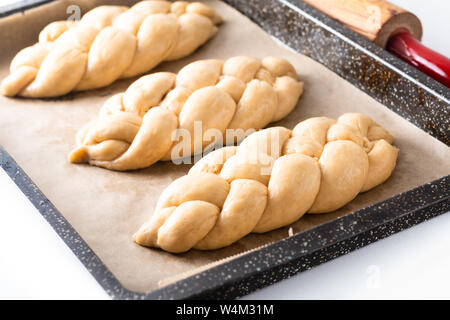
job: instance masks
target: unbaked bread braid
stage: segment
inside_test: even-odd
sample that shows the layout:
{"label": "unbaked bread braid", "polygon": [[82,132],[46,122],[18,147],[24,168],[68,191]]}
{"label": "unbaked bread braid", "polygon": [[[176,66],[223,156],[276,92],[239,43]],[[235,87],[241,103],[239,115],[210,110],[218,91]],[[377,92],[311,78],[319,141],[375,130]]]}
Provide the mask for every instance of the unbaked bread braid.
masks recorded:
{"label": "unbaked bread braid", "polygon": [[106,86],[118,79],[135,76],[147,72],[163,61],[178,59],[190,54],[218,32],[216,25],[222,22],[221,18],[214,10],[202,3],[179,1],[173,2],[152,0],[139,2],[130,8],[123,6],[100,6],[86,13],[80,21],[56,21],[46,26],[39,35],[39,42],[20,51],[11,62],[10,75],[4,79],[0,87],[0,91],[4,96],[45,97],[52,97],[66,94],[71,91],[89,90]]}
{"label": "unbaked bread braid", "polygon": [[274,127],[256,132],[244,139],[239,147],[227,147],[211,152],[192,167],[188,174],[174,181],[164,190],[157,203],[155,211],[148,223],[144,224],[134,236],[134,241],[143,246],[157,247],[170,252],[178,253],[191,249],[210,250],[228,246],[251,232],[262,233],[288,225],[296,221],[306,213],[325,213],[339,209],[356,197],[358,193],[369,190],[385,181],[391,174],[396,164],[398,149],[392,146],[393,138],[387,131],[366,115],[355,113],[347,113],[335,120],[324,117],[312,118],[299,123],[292,131],[283,127]]}
{"label": "unbaked bread braid", "polygon": [[[244,138],[246,130],[262,128],[271,122],[280,120],[292,111],[303,91],[303,82],[298,81],[294,67],[284,59],[273,57],[267,57],[261,60],[256,58],[240,56],[225,60],[200,60],[187,65],[180,70],[178,74],[164,72],[147,75],[137,80],[124,92],[112,96],[101,109],[98,119],[82,128],[77,135],[77,146],[70,154],[69,161],[73,163],[89,162],[90,164],[114,170],[128,170],[145,168],[160,160],[179,159],[200,153],[209,145],[216,143],[222,145],[226,129],[234,129],[235,139],[227,143]],[[180,141],[174,142],[174,135],[183,131],[189,136],[181,136]],[[196,125],[201,126],[201,133],[196,129]],[[216,134],[210,136],[211,131]]]}

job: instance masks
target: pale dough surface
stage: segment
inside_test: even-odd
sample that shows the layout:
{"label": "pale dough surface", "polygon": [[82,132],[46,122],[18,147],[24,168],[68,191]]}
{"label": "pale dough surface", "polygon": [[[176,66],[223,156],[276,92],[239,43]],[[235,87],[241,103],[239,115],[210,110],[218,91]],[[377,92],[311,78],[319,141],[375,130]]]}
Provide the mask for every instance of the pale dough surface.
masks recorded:
{"label": "pale dough surface", "polygon": [[310,118],[299,123],[292,131],[283,127],[274,127],[256,132],[245,138],[238,147],[230,146],[213,151],[196,163],[185,176],[176,180],[163,191],[150,221],[142,226],[134,236],[134,240],[141,245],[160,248],[173,253],[185,252],[190,249],[211,250],[228,246],[250,233],[263,233],[289,225],[299,219],[307,212],[316,214],[335,211],[354,199],[361,192],[365,192],[386,181],[395,168],[398,151],[392,144],[394,139],[389,132],[366,115],[358,113],[345,113],[336,120],[325,117]]}
{"label": "pale dough surface", "polygon": [[275,57],[267,57],[260,59],[244,56],[235,56],[224,61],[216,59],[200,60],[183,67],[177,75],[167,72],[154,73],[140,78],[136,81],[123,93],[117,94],[108,99],[101,109],[98,118],[84,126],[77,134],[77,146],[70,154],[69,161],[75,163],[87,162],[93,165],[120,171],[145,168],[160,160],[178,160],[199,154],[209,146],[231,144],[242,139],[253,131],[263,128],[271,122],[279,121],[290,113],[296,105],[303,91],[303,82],[299,81],[294,67],[286,60]]}
{"label": "pale dough surface", "polygon": [[164,61],[174,60],[187,56],[215,35],[218,29],[216,25],[222,23],[222,18],[213,10],[202,3],[179,1],[173,2],[157,0],[147,0],[136,3],[132,7],[105,5],[94,8],[85,14],[80,21],[56,21],[49,24],[40,32],[38,43],[20,50],[12,61],[10,67],[10,73],[0,84],[0,93],[6,96],[43,97],[53,97],[63,95],[73,90],[78,91],[98,88],[106,86],[118,79],[132,77],[146,72]]}
{"label": "pale dough surface", "polygon": [[[158,249],[145,248],[134,243],[130,237],[150,217],[163,190],[176,179],[187,174],[191,165],[176,166],[168,162],[159,162],[146,169],[130,172],[115,172],[87,165],[74,165],[67,162],[67,155],[74,147],[74,136],[82,126],[96,117],[100,108],[110,96],[125,91],[136,78],[116,82],[106,88],[74,94],[58,99],[11,99],[0,96],[0,144],[4,147],[124,286],[130,290],[147,291],[156,288],[172,277],[181,277],[187,272],[195,273],[200,268],[217,261],[287,237],[288,226],[263,234],[250,234],[228,247],[211,251],[192,250],[186,253],[174,255]],[[226,21],[215,36],[190,57],[163,64],[154,71],[177,72],[188,63],[203,59],[227,59],[241,54],[261,58],[269,55],[281,57],[291,62],[305,83],[305,89],[297,107],[285,118],[274,125],[292,129],[301,121],[312,117],[325,116],[335,119],[345,112],[360,112],[368,115],[391,133],[400,152],[395,170],[386,182],[368,192],[360,194],[352,201],[333,213],[314,215],[307,214],[292,225],[295,234],[436,179],[450,173],[449,148],[396,114],[318,63],[279,44],[252,22],[225,4],[217,1],[207,1]],[[61,0],[45,5],[41,8],[0,20],[0,39],[4,49],[0,53],[0,79],[8,74],[10,61],[21,48],[33,44],[40,30],[50,22],[67,18],[66,9],[69,4],[78,4],[86,11],[105,2],[88,0],[73,1]],[[110,1],[114,4],[130,5],[133,1]],[[24,28],[17,29],[12,26],[19,22]],[[26,256],[28,252],[17,252]]]}

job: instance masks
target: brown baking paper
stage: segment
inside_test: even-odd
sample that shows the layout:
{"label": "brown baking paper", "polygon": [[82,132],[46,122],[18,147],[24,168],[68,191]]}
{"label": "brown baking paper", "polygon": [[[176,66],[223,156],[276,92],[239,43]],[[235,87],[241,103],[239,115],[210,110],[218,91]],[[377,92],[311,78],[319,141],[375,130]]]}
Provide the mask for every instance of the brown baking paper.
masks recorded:
{"label": "brown baking paper", "polygon": [[[175,179],[187,173],[190,165],[175,165],[170,162],[160,162],[147,169],[131,172],[115,172],[87,165],[68,164],[67,155],[74,146],[76,130],[95,117],[100,107],[111,95],[125,90],[136,78],[117,82],[103,89],[73,94],[57,99],[28,99],[0,97],[0,143],[11,155],[118,279],[127,290],[148,291],[202,269],[208,264],[289,236],[287,227],[261,235],[250,235],[227,248],[206,252],[193,250],[183,254],[174,255],[160,250],[141,247],[132,241],[132,235],[151,215],[158,197],[165,187]],[[292,226],[294,234],[428,182],[450,173],[449,148],[399,116],[318,63],[279,44],[247,18],[222,2],[208,1],[225,19],[216,37],[190,57],[174,62],[163,64],[154,71],[178,71],[181,67],[194,60],[208,58],[226,58],[237,55],[248,55],[262,58],[268,54],[286,58],[294,65],[305,84],[305,91],[296,109],[288,117],[276,124],[292,128],[300,121],[313,116],[337,117],[344,112],[361,112],[366,113],[389,130],[395,137],[395,144],[400,150],[397,168],[389,180],[371,191],[360,195],[345,207],[333,213],[320,215],[307,215]],[[67,18],[66,8],[73,3],[80,5],[83,13],[103,1],[58,1],[0,20],[0,41],[2,48],[0,55],[0,78],[6,77],[10,60],[18,50],[36,41],[39,31],[50,21]],[[107,1],[129,5],[134,1]]]}

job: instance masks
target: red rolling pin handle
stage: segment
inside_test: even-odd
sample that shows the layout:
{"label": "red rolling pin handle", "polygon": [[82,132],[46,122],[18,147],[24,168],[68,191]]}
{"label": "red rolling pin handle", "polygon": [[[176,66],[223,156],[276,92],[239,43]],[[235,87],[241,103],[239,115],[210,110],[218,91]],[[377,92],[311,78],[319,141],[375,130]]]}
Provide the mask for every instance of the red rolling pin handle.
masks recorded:
{"label": "red rolling pin handle", "polygon": [[446,86],[450,88],[450,59],[424,46],[409,33],[405,32],[392,36],[388,42],[386,49],[395,55]]}

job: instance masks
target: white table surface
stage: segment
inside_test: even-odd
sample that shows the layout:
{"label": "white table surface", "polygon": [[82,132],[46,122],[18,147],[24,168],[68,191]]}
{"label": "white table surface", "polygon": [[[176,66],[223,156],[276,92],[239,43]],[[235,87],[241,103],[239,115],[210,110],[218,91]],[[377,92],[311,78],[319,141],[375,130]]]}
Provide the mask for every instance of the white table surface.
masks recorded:
{"label": "white table surface", "polygon": [[[244,299],[393,299],[399,298],[412,299],[420,298],[450,299],[450,213],[438,217],[363,248],[246,296]],[[104,291],[34,207],[1,168],[0,170],[0,299],[110,299]],[[390,1],[417,14],[423,23],[424,31],[423,43],[450,57],[450,21],[448,17],[450,10],[450,1],[436,0],[392,0]],[[16,0],[2,0],[2,5]]]}

